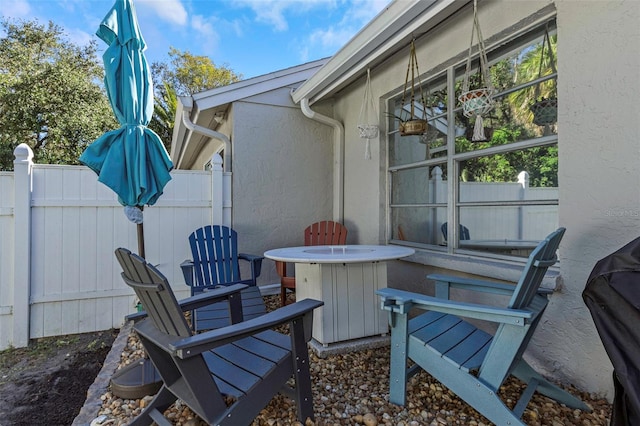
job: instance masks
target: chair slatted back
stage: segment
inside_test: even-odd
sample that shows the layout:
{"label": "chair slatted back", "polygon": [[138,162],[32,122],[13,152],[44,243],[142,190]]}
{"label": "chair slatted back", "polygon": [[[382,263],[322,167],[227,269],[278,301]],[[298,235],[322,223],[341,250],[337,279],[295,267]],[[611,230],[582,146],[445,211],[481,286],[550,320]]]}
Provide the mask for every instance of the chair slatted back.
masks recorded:
{"label": "chair slatted back", "polygon": [[213,286],[219,284],[233,283],[240,281],[240,271],[238,257],[237,232],[229,227],[218,225],[209,225],[196,230],[189,236],[189,240],[193,256],[195,280],[194,286]]}
{"label": "chair slatted back", "polygon": [[514,309],[521,309],[529,306],[533,300],[549,267],[553,265],[557,262],[556,252],[566,229],[564,228],[559,228],[548,236],[533,250],[528,259],[528,261],[518,282],[515,289],[508,306]]}
{"label": "chair slatted back", "polygon": [[[461,224],[459,226],[459,240],[470,240],[470,233],[469,229],[465,226]],[[449,223],[445,222],[441,225],[441,231],[443,235],[445,242],[448,238],[448,224]]]}
{"label": "chair slatted back", "polygon": [[126,284],[133,288],[149,317],[160,331],[173,336],[187,337],[193,335],[166,278],[153,266],[147,263],[144,259],[124,248],[118,248],[114,253],[122,268],[122,276]]}
{"label": "chair slatted back", "polygon": [[312,224],[305,229],[304,234],[304,246],[329,245],[345,245],[347,236],[347,228],[338,222],[330,221],[320,221]]}
{"label": "chair slatted back", "polygon": [[532,322],[525,325],[520,331],[519,326],[515,326],[518,331],[514,332],[514,326],[510,325],[503,323],[499,325],[480,369],[479,376],[484,382],[492,385],[497,390],[522,357],[547,305],[547,297],[537,296],[537,292],[541,284],[547,269],[557,261],[556,252],[566,228],[560,228],[552,233],[533,250],[518,282],[509,303],[508,307],[514,309],[527,309],[538,314]]}

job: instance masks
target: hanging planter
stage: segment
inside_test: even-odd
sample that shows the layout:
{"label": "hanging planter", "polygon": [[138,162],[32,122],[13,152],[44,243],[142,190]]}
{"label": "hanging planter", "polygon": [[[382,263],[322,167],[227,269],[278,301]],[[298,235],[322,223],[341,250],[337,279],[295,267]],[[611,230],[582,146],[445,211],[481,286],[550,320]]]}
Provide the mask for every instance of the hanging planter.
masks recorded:
{"label": "hanging planter", "polygon": [[422,119],[411,119],[413,120],[408,120],[400,123],[400,128],[399,126],[401,136],[421,135],[425,132],[427,128],[427,124],[426,120]]}
{"label": "hanging planter", "polygon": [[533,123],[540,126],[547,126],[553,124],[557,122],[557,98],[542,98],[538,101],[532,104],[530,108],[534,116]]}
{"label": "hanging planter", "polygon": [[[543,134],[547,135],[551,133],[551,125],[557,122],[557,99],[555,96],[555,83],[551,95],[552,96],[539,98],[541,90],[541,83],[538,83],[535,88],[534,96],[535,102],[530,106],[530,110],[533,114],[533,123],[540,126],[544,126],[544,130]],[[545,34],[542,42],[540,64],[538,78],[542,77],[545,51],[545,47],[548,55],[550,69],[552,73],[557,73],[556,67],[550,40],[547,28],[545,28]]]}
{"label": "hanging planter", "polygon": [[378,137],[379,133],[378,117],[371,89],[370,71],[368,68],[364,94],[358,122],[357,126],[360,138],[366,139],[365,148],[365,159],[371,159],[370,140]]}
{"label": "hanging planter", "polygon": [[[494,88],[491,81],[485,47],[480,28],[477,12],[477,0],[474,0],[474,18],[471,39],[462,88],[462,94],[457,98],[461,103],[464,116],[470,118],[475,118],[475,124],[471,141],[482,141],[487,140],[484,130],[483,117],[492,110],[494,106],[494,102],[493,98]],[[480,71],[481,81],[486,86],[478,88],[471,89],[470,85],[471,67],[474,35],[477,35],[480,64]]]}
{"label": "hanging planter", "polygon": [[[402,99],[402,108],[399,127],[400,136],[421,135],[427,131],[426,106],[425,97],[419,77],[419,71],[415,48],[414,40],[411,40],[410,57],[405,80]],[[416,112],[416,107],[415,103],[416,99],[416,80],[420,91],[418,100],[422,103],[422,114],[419,116]],[[404,108],[408,96],[410,104],[408,113]],[[411,80],[408,79],[411,74]]]}

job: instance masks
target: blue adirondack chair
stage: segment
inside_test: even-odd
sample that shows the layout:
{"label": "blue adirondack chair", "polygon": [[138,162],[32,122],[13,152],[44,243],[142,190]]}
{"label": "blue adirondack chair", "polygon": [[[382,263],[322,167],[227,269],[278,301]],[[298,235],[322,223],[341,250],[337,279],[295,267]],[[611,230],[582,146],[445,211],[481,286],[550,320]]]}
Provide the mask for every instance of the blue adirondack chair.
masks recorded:
{"label": "blue adirondack chair", "polygon": [[[465,226],[461,224],[459,226],[459,239],[462,240],[470,240],[470,234],[469,229]],[[441,225],[441,231],[443,235],[445,241],[447,241],[448,235],[448,224],[449,223],[445,222]]]}
{"label": "blue adirondack chair", "polygon": [[[556,250],[566,229],[559,228],[538,245],[531,254],[516,286],[507,284],[436,274],[426,277],[435,281],[436,297],[388,288],[379,290],[383,309],[389,311],[391,332],[390,402],[404,406],[406,400],[407,380],[422,368],[496,425],[524,425],[521,417],[533,393],[537,391],[570,407],[591,410],[582,401],[545,379],[523,360],[522,356],[547,305],[547,297],[538,289],[547,269],[556,262]],[[508,306],[502,307],[449,300],[450,288],[462,289],[511,296]],[[513,375],[529,385],[512,411],[498,397],[499,388],[509,375]],[[496,323],[499,327],[493,336],[461,318],[468,318]],[[412,308],[427,311],[409,320],[409,312]],[[416,363],[408,369],[408,358]]]}
{"label": "blue adirondack chair", "polygon": [[[189,241],[193,259],[185,261],[180,265],[187,285],[191,287],[191,296],[222,286],[227,286],[235,284],[245,284],[249,286],[241,292],[244,319],[251,319],[264,314],[266,310],[262,296],[256,284],[256,279],[260,275],[263,256],[252,255],[238,252],[237,232],[229,227],[220,225],[210,225],[195,230],[189,237]],[[195,331],[215,329],[229,325],[229,316],[227,306],[223,304],[215,304],[194,310],[192,320],[192,326]],[[248,262],[250,269],[250,277],[242,279],[241,275],[240,260]]]}

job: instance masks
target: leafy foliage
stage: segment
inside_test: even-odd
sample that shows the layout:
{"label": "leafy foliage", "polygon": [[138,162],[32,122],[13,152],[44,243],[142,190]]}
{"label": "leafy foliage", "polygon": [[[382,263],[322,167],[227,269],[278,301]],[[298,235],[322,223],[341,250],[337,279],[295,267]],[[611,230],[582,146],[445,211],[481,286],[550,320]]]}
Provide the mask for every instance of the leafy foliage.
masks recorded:
{"label": "leafy foliage", "polygon": [[236,73],[226,65],[216,66],[209,57],[196,55],[171,48],[169,53],[170,63],[155,62],[151,66],[155,90],[154,116],[149,126],[161,137],[165,146],[169,151],[173,130],[178,96],[188,96],[203,91],[227,85],[242,80],[242,75]]}
{"label": "leafy foliage", "polygon": [[26,143],[32,148],[36,163],[78,164],[78,158],[86,146],[106,131],[118,126],[106,96],[99,83],[103,72],[96,58],[96,46],[93,42],[82,48],[67,41],[61,28],[50,22],[46,25],[41,25],[36,21],[16,21],[2,20],[1,25],[6,35],[0,39],[0,130],[0,170],[13,170],[13,150],[19,143]]}
{"label": "leafy foliage", "polygon": [[154,113],[150,122],[149,126],[161,139],[167,151],[170,151],[170,147],[174,126],[177,104],[177,95],[175,89],[168,83],[164,81],[163,89],[159,91],[159,97],[155,97],[154,108]]}
{"label": "leafy foliage", "polygon": [[[484,156],[468,160],[461,164],[461,180],[466,181],[493,182],[512,182],[516,180],[519,172],[525,170],[529,173],[530,185],[536,187],[558,186],[558,153],[557,146],[544,146],[488,156]],[[536,96],[555,97],[555,78],[538,85],[526,87],[511,93],[501,99],[497,99],[494,108],[486,119],[485,126],[493,126],[493,133],[490,141],[480,142],[472,142],[465,137],[456,137],[456,152],[467,152],[539,137],[542,133],[542,129],[532,123],[533,117],[529,107],[536,100]],[[556,36],[551,37],[552,55],[547,51],[543,55],[542,42],[527,47],[512,57],[505,58],[492,66],[490,70],[492,81],[497,91],[501,92],[551,73],[551,58],[556,56]],[[456,115],[456,123],[468,129],[473,126],[473,122],[459,111]],[[459,94],[461,84],[459,80],[456,90]],[[472,87],[477,87],[477,83],[472,79]]]}

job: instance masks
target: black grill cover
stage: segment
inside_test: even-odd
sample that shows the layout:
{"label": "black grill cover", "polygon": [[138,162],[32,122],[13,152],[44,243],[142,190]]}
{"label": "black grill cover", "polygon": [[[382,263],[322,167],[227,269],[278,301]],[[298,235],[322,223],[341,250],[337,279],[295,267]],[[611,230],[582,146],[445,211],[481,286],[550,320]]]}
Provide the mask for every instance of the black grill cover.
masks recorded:
{"label": "black grill cover", "polygon": [[615,392],[611,422],[612,426],[640,425],[640,237],[597,262],[590,275],[582,295],[583,299],[589,310],[606,351],[614,367],[613,379]]}

